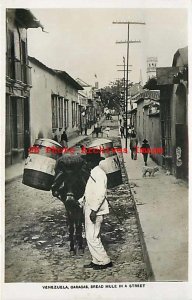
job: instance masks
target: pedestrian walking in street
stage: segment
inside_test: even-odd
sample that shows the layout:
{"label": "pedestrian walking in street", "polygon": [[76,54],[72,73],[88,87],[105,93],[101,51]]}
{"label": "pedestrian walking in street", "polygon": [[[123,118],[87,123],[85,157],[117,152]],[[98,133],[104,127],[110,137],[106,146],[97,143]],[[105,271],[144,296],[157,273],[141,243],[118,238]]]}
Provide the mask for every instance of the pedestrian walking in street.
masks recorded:
{"label": "pedestrian walking in street", "polygon": [[61,140],[60,143],[63,147],[68,147],[68,138],[65,130],[64,130],[61,136]]}
{"label": "pedestrian walking in street", "polygon": [[24,150],[25,158],[27,158],[29,153],[27,152],[30,150],[28,150],[30,146],[30,139],[29,130],[26,129],[24,133]]}
{"label": "pedestrian walking in street", "polygon": [[131,127],[130,125],[131,133],[135,133],[135,129],[133,125]]}
{"label": "pedestrian walking in street", "polygon": [[106,136],[109,137],[110,127],[108,125],[105,129]]}
{"label": "pedestrian walking in street", "polygon": [[98,137],[99,131],[99,124],[97,122],[94,127],[94,132],[96,133],[96,137]]}
{"label": "pedestrian walking in street", "polygon": [[86,136],[87,134],[87,127],[88,129],[87,124],[85,124],[85,129],[84,127],[85,133]]}
{"label": "pedestrian walking in street", "polygon": [[137,160],[137,149],[138,141],[135,133],[132,133],[131,135],[130,142],[131,158],[135,160]]}
{"label": "pedestrian walking in street", "polygon": [[84,265],[84,268],[92,268],[95,270],[99,270],[108,268],[112,267],[112,263],[103,246],[100,236],[100,231],[101,225],[103,221],[103,216],[109,213],[109,209],[108,204],[106,197],[107,187],[107,178],[105,172],[100,168],[99,163],[102,159],[99,153],[95,153],[91,154],[87,154],[87,162],[91,170],[90,176],[87,182],[84,195],[79,201],[80,205],[84,207],[85,221],[85,233],[88,246],[90,252],[92,257],[92,261],[88,264]]}
{"label": "pedestrian walking in street", "polygon": [[132,131],[130,126],[128,129],[128,138],[131,138],[131,135]]}
{"label": "pedestrian walking in street", "polygon": [[150,146],[148,142],[148,140],[144,139],[142,143],[142,145],[140,149],[140,152],[142,152],[143,157],[145,165],[146,167],[147,165],[147,163],[148,155],[150,151]]}
{"label": "pedestrian walking in street", "polygon": [[54,139],[54,141],[58,142],[58,139],[57,134],[55,134]]}
{"label": "pedestrian walking in street", "polygon": [[122,126],[121,125],[120,130],[121,138],[124,138],[124,127]]}
{"label": "pedestrian walking in street", "polygon": [[81,135],[82,135],[82,128],[81,124],[78,124],[78,134]]}

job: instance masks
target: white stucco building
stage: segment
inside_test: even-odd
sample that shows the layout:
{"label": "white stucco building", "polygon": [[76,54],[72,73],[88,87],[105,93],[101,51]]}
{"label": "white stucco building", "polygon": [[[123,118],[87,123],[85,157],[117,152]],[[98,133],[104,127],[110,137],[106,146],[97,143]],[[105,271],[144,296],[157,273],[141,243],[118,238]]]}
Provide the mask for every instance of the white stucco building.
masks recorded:
{"label": "white stucco building", "polygon": [[63,130],[66,130],[68,136],[74,135],[78,128],[78,117],[79,111],[78,94],[78,90],[84,90],[70,75],[63,71],[51,69],[33,57],[29,57],[31,69],[32,84],[30,100],[30,121],[31,143],[32,145],[36,138],[54,138],[56,134],[59,142]]}

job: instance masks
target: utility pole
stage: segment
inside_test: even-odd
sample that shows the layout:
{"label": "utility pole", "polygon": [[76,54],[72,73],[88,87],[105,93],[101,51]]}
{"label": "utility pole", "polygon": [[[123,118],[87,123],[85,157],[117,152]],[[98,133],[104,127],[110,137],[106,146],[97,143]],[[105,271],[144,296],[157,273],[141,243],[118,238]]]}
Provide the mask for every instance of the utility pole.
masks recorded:
{"label": "utility pole", "polygon": [[[128,76],[130,70],[127,67],[126,69],[126,90],[125,107],[125,138],[125,147],[127,150],[128,131],[127,133],[128,117],[128,99],[129,95],[128,90],[129,74]],[[138,40],[129,40],[129,24],[131,23],[128,23],[128,37],[127,41],[116,41],[116,44],[122,44],[126,43],[127,45],[127,66],[129,62],[129,44],[134,43],[139,43],[142,41]]]}
{"label": "utility pole", "polygon": [[[115,65],[120,67],[122,66],[124,67],[123,70],[116,70],[119,71],[123,71],[124,73],[123,82],[124,84],[123,83],[124,87],[124,100],[123,109],[125,114],[125,110],[126,96],[126,80],[125,75],[126,69],[125,69],[127,66],[125,63],[125,58],[123,55],[123,65]],[[127,67],[132,67],[132,65],[127,65],[129,66]],[[130,72],[133,70],[128,70],[128,72]]]}
{"label": "utility pole", "polygon": [[[129,33],[130,25],[145,25],[145,23],[143,22],[138,22],[120,21],[114,21],[113,24],[126,24],[127,26],[127,41],[120,41],[115,43],[126,43],[127,45],[127,66],[130,66],[129,65],[129,44],[132,43],[140,43],[140,41],[133,41],[129,40]],[[128,84],[129,78],[128,73],[129,75],[128,67],[126,69],[126,104],[126,122],[125,121],[126,129],[126,140],[125,147],[127,150],[127,141],[128,137],[127,128],[127,123],[128,115],[127,117],[128,109]]]}
{"label": "utility pole", "polygon": [[[126,107],[125,108],[126,98],[126,88],[125,73],[125,66],[126,68],[125,62],[125,58],[123,55],[123,59],[124,73],[124,112],[125,114],[125,109]],[[129,66],[130,65],[127,65],[127,69]]]}
{"label": "utility pole", "polygon": [[[124,66],[124,70],[118,70],[116,71],[124,72],[124,78],[123,76],[124,86],[124,113],[126,113],[126,104],[125,106],[126,102],[126,77],[125,76],[126,70]],[[133,70],[128,70],[128,72],[131,72]],[[128,81],[130,81],[129,79]]]}
{"label": "utility pole", "polygon": [[82,115],[81,102],[81,95],[80,98],[80,132],[82,136],[82,116],[81,113]]}

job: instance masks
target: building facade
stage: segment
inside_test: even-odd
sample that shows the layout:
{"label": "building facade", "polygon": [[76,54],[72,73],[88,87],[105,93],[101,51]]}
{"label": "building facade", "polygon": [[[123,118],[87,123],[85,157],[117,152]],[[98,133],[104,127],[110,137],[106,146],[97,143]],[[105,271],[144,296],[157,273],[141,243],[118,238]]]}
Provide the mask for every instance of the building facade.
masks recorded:
{"label": "building facade", "polygon": [[65,129],[68,137],[70,137],[78,132],[79,113],[78,90],[84,90],[70,75],[63,71],[51,69],[33,57],[29,57],[32,77],[31,99],[30,106],[30,121],[31,143],[32,145],[37,138],[44,138],[57,139],[60,143],[61,134]]}
{"label": "building facade", "polygon": [[[136,132],[139,143],[142,144],[143,139],[147,139],[149,142],[151,148],[161,148],[161,140],[160,111],[160,106],[159,102],[160,98],[160,90],[147,90],[140,93],[135,96],[132,101],[134,100],[134,104],[138,106],[130,111],[131,117],[131,124],[133,125]],[[152,153],[151,158],[159,164],[161,165],[162,161],[162,153]]]}
{"label": "building facade", "polygon": [[159,85],[161,93],[160,101],[161,121],[161,134],[162,144],[165,149],[165,152],[163,158],[163,165],[168,169],[178,178],[188,179],[188,119],[187,115],[188,111],[188,47],[178,49],[174,56],[172,67],[168,68],[157,68],[157,82]]}
{"label": "building facade", "polygon": [[132,97],[132,102],[137,103],[137,108],[134,108],[130,111],[132,123],[136,131],[140,144],[145,137],[149,142],[151,148],[162,148],[163,152],[160,154],[151,154],[151,156],[156,162],[167,170],[177,178],[188,179],[188,47],[178,49],[173,58],[172,67],[164,67],[156,69],[157,85],[158,90],[147,90]]}
{"label": "building facade", "polygon": [[36,28],[40,27],[43,28],[39,21],[38,21],[28,9],[7,9],[6,18],[6,134],[5,157],[6,166],[8,166],[19,162],[27,155],[27,151],[30,144],[29,125],[29,106],[30,100],[31,78],[31,68],[28,61],[27,40],[27,28]]}
{"label": "building facade", "polygon": [[94,97],[93,92],[93,88],[92,86],[81,79],[77,77],[76,81],[83,87],[83,91],[79,91],[78,94],[79,104],[80,116],[79,125],[82,129],[86,127],[89,128],[95,123],[96,119],[96,111]]}

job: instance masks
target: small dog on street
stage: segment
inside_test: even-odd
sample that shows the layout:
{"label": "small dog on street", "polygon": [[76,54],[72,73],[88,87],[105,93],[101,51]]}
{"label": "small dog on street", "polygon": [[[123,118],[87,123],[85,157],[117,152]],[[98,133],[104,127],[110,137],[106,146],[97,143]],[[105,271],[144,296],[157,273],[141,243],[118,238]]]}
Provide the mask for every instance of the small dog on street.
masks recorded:
{"label": "small dog on street", "polygon": [[143,177],[146,177],[146,174],[149,173],[150,178],[151,176],[154,177],[154,175],[158,170],[159,172],[159,168],[157,167],[150,167],[144,166],[142,171],[143,175]]}

